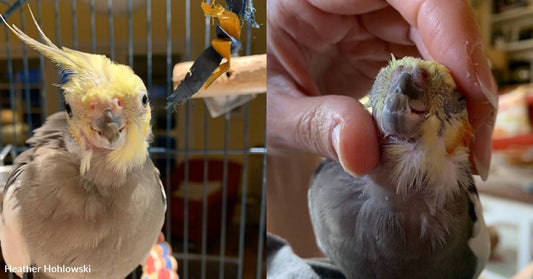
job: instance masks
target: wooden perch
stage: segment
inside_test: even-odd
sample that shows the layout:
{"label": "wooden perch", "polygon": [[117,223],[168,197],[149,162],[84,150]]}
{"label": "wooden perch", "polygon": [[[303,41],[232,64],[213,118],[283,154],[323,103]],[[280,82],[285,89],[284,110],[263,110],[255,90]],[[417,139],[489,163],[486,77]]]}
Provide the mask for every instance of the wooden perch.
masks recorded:
{"label": "wooden perch", "polygon": [[[203,86],[192,98],[197,98],[212,97],[234,95],[242,95],[266,93],[266,54],[257,55],[238,57],[232,57],[230,70],[216,79],[206,90]],[[184,78],[193,63],[192,61],[179,63],[174,66],[173,73],[173,84],[175,89]]]}

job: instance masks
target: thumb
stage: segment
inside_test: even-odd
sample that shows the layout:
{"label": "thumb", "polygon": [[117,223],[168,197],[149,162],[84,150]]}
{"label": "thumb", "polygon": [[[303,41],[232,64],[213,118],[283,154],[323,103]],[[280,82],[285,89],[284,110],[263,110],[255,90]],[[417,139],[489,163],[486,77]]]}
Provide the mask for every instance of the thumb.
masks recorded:
{"label": "thumb", "polygon": [[360,103],[351,97],[332,95],[311,97],[297,94],[286,94],[269,91],[267,111],[267,124],[268,144],[272,147],[277,147],[297,149],[319,154],[330,159],[339,161],[347,173],[357,176],[367,173],[375,167],[379,159],[378,139],[376,133],[376,128],[372,117]]}

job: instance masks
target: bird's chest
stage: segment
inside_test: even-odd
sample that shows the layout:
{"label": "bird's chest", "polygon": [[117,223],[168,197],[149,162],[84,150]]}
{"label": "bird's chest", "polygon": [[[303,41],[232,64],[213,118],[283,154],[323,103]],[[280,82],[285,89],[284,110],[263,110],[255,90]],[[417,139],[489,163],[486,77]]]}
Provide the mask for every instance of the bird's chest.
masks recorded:
{"label": "bird's chest", "polygon": [[[135,175],[123,181],[121,187],[107,188],[103,185],[79,176],[79,170],[74,166],[66,166],[62,168],[50,169],[48,175],[61,175],[62,179],[40,179],[41,183],[35,185],[25,193],[29,206],[20,209],[24,217],[23,229],[31,251],[32,260],[39,265],[68,263],[72,265],[82,265],[91,264],[95,273],[99,267],[112,266],[124,266],[128,269],[140,263],[156,238],[164,219],[164,203],[161,198],[160,187],[154,174],[151,179],[141,178]],[[117,255],[118,257],[109,258],[105,255]]]}
{"label": "bird's chest", "polygon": [[[364,219],[358,220],[358,224],[367,224],[359,226],[357,234],[360,238],[358,245],[357,254],[354,258],[358,266],[370,264],[374,266],[373,270],[374,274],[364,278],[428,278],[427,270],[432,270],[432,278],[461,278],[457,274],[471,274],[475,267],[475,261],[469,247],[468,242],[472,232],[472,224],[469,220],[467,206],[462,199],[451,201],[431,215],[423,199],[418,199],[402,206],[390,207],[384,207],[362,215]],[[448,270],[444,267],[454,266],[456,269]]]}
{"label": "bird's chest", "polygon": [[361,245],[370,250],[369,257],[376,259],[383,259],[407,261],[412,260],[417,262],[427,256],[433,258],[437,254],[452,250],[456,247],[465,246],[471,231],[471,223],[468,216],[468,202],[465,195],[458,195],[451,198],[440,207],[434,208],[434,202],[426,194],[414,195],[408,199],[401,201],[367,201],[376,205],[365,209],[364,205],[357,221],[359,225],[357,229],[362,241]]}

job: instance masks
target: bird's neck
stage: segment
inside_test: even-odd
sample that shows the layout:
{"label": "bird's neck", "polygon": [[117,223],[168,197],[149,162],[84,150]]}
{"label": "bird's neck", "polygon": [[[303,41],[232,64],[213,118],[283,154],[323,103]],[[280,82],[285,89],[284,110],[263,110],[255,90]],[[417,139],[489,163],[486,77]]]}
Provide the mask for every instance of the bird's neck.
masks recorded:
{"label": "bird's neck", "polygon": [[65,133],[63,137],[65,145],[69,153],[75,155],[79,160],[79,170],[80,180],[89,188],[93,185],[98,185],[103,188],[99,192],[110,191],[121,186],[133,172],[137,172],[143,167],[149,159],[148,152],[148,139],[152,135],[146,136],[149,131],[144,131],[141,129],[130,129],[124,145],[118,148],[113,150],[93,148],[84,141],[85,137],[76,137],[70,131]]}
{"label": "bird's neck", "polygon": [[382,157],[379,166],[368,176],[372,181],[386,190],[395,194],[403,198],[403,200],[408,200],[414,195],[418,196],[422,195],[432,199],[431,203],[438,207],[442,207],[447,200],[461,190],[462,185],[467,185],[470,173],[468,148],[464,147],[457,147],[453,154],[449,154],[444,140],[436,140],[429,143],[421,141],[413,142],[401,142],[385,139],[382,145]]}
{"label": "bird's neck", "polygon": [[114,169],[118,173],[125,174],[139,168],[143,166],[146,161],[148,157],[148,143],[144,140],[142,141],[138,141],[131,144],[128,144],[109,153],[106,157],[110,167]]}
{"label": "bird's neck", "polygon": [[148,154],[148,143],[145,141],[139,141],[134,144],[126,144],[118,149],[112,150],[85,148],[76,148],[75,152],[79,154],[80,158],[80,178],[84,181],[88,182],[87,186],[98,185],[102,187],[111,189],[120,187],[132,173],[137,171],[142,168],[149,159]]}
{"label": "bird's neck", "polygon": [[[145,155],[144,160],[137,162],[138,165],[127,165],[123,168],[118,169],[112,166],[109,160],[110,152],[88,150],[90,151],[82,151],[80,161],[80,180],[82,184],[89,192],[95,190],[106,196],[112,193],[118,188],[122,188],[131,177],[133,173],[138,172],[143,168],[148,158],[148,154]],[[138,154],[143,154],[140,150]]]}

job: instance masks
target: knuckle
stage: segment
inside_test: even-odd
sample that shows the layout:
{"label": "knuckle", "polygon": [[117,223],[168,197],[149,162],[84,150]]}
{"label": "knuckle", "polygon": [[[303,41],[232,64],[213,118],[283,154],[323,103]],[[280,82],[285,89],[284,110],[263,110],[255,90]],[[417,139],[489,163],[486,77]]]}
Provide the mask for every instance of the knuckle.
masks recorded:
{"label": "knuckle", "polygon": [[331,142],[330,137],[332,125],[332,119],[329,119],[328,115],[325,111],[322,106],[318,105],[312,107],[301,114],[297,120],[296,129],[295,134],[294,132],[295,141],[307,150],[317,152],[328,157],[332,157],[333,151],[330,142]]}

